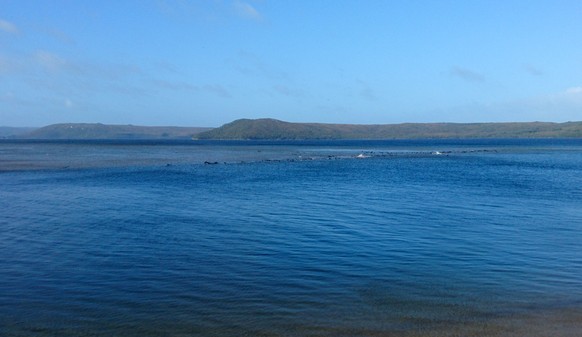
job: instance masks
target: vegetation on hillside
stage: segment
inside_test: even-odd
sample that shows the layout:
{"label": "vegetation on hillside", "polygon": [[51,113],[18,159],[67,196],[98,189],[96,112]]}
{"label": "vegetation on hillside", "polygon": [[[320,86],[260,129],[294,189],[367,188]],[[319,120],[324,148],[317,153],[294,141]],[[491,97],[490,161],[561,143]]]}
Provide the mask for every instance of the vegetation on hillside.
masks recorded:
{"label": "vegetation on hillside", "polygon": [[415,123],[371,125],[337,124],[303,123],[292,123],[271,119],[240,119],[211,130],[197,134],[196,139],[248,139],[252,140],[271,139],[289,140],[298,139],[400,139],[423,138],[561,138],[582,137],[582,122],[553,123],[545,122],[505,123]]}
{"label": "vegetation on hillside", "polygon": [[56,124],[36,129],[11,131],[5,138],[44,139],[80,139],[192,139],[227,140],[287,140],[320,139],[324,140],[339,139],[403,139],[426,138],[582,138],[582,122],[551,123],[547,122],[499,123],[415,123],[372,125],[305,123],[293,123],[272,119],[240,119],[214,129],[198,127],[149,127],[129,125],[86,124],[78,123]]}
{"label": "vegetation on hillside", "polygon": [[189,139],[201,132],[209,130],[211,128],[193,127],[151,127],[128,125],[115,125],[76,123],[69,123],[65,124],[55,124],[43,127],[26,134],[20,135],[19,138],[38,139]]}

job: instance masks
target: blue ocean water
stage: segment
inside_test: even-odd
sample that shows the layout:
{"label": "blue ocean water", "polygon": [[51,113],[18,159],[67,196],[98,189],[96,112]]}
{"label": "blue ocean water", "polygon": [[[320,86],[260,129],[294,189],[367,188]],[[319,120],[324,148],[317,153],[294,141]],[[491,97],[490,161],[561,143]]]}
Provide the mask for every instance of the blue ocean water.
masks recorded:
{"label": "blue ocean water", "polygon": [[207,142],[203,143],[103,142],[2,142],[0,146],[0,336],[359,336],[427,329],[434,326],[468,324],[547,308],[582,307],[582,140],[449,140],[445,141],[325,142]]}

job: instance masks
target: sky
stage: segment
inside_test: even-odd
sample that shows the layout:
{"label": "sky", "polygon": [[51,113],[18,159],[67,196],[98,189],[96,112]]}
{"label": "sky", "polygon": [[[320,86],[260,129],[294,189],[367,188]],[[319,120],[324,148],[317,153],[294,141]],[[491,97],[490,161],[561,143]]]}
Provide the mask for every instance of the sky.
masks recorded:
{"label": "sky", "polygon": [[215,127],[239,118],[273,118],[294,122],[378,124],[414,122],[445,122],[582,121],[582,0],[552,0],[388,1],[300,0],[288,1],[260,0],[0,0],[0,126],[39,126],[67,122],[148,125],[204,126]]}

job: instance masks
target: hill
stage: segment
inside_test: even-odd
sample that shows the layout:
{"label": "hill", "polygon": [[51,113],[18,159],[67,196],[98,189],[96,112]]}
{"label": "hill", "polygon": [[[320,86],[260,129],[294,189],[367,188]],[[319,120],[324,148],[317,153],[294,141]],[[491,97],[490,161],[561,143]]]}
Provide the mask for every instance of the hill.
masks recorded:
{"label": "hill", "polygon": [[19,134],[17,138],[36,139],[189,139],[201,132],[210,130],[212,128],[196,127],[151,127],[128,125],[115,125],[76,123],[68,123],[64,124],[55,124],[43,127],[24,134]]}
{"label": "hill", "polygon": [[400,139],[423,138],[573,138],[582,137],[582,122],[551,123],[547,122],[495,123],[415,123],[372,125],[308,123],[292,123],[271,119],[239,119],[215,129],[200,133],[194,136],[198,139],[244,139],[255,140],[278,139],[283,140],[306,139]]}
{"label": "hill", "polygon": [[37,128],[29,127],[10,127],[0,126],[0,138],[13,138],[13,137],[29,133],[36,129]]}
{"label": "hill", "polygon": [[72,140],[107,139],[184,139],[223,140],[252,140],[353,139],[403,139],[426,138],[582,138],[582,122],[551,123],[547,122],[493,123],[414,123],[367,125],[349,124],[293,123],[272,119],[239,119],[218,128],[190,127],[151,127],[128,125],[114,125],[77,123],[55,124],[39,128],[18,128],[0,127],[0,138]]}

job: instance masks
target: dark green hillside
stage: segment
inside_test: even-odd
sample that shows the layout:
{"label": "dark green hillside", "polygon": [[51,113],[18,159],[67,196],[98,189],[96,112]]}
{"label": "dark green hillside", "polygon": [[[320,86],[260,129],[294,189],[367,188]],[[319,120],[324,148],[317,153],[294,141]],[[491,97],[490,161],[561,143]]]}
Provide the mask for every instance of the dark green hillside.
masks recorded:
{"label": "dark green hillside", "polygon": [[240,119],[214,129],[199,127],[149,127],[129,125],[83,124],[78,123],[56,124],[36,129],[8,128],[1,128],[0,138],[43,139],[149,139],[186,139],[279,140],[322,139],[403,139],[426,138],[582,138],[582,122],[553,123],[545,122],[501,123],[415,123],[372,125],[310,123],[293,123],[272,119]]}
{"label": "dark green hillside", "polygon": [[325,139],[342,138],[342,133],[334,125],[328,124],[293,123],[285,122],[273,119],[260,119],[256,120],[246,119],[240,119],[224,125],[219,128],[204,132],[196,136],[199,139]]}
{"label": "dark green hillside", "polygon": [[271,119],[240,119],[211,130],[197,134],[196,139],[248,139],[252,140],[271,139],[289,140],[296,139],[400,139],[423,138],[563,138],[582,137],[582,122],[553,123],[545,122],[503,123],[414,123],[375,125],[332,124],[308,123],[292,123]]}
{"label": "dark green hillside", "polygon": [[37,139],[188,139],[203,131],[211,130],[210,128],[194,127],[149,127],[129,125],[115,125],[95,124],[73,123],[55,124],[43,127],[22,135],[18,138]]}

